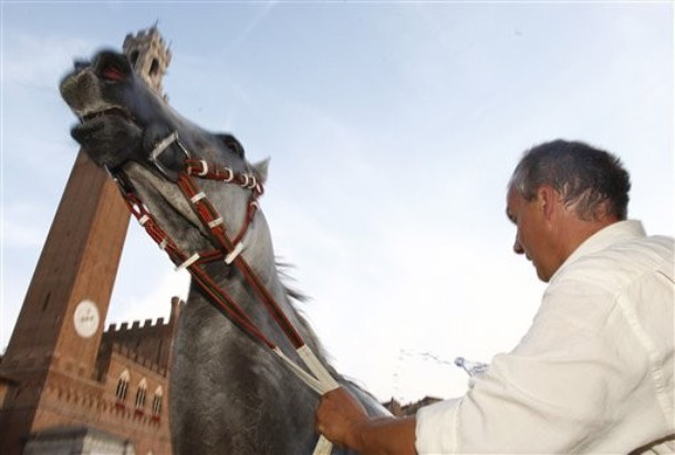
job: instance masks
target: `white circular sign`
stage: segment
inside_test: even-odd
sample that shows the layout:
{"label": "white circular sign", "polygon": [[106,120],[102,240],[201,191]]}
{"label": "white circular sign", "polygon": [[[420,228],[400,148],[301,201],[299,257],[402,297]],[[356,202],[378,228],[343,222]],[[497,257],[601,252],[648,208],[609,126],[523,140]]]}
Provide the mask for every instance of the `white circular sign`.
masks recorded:
{"label": "white circular sign", "polygon": [[78,335],[84,338],[88,338],[92,336],[96,333],[100,319],[99,311],[95,303],[91,300],[85,299],[78,304],[74,313],[74,323],[75,329]]}

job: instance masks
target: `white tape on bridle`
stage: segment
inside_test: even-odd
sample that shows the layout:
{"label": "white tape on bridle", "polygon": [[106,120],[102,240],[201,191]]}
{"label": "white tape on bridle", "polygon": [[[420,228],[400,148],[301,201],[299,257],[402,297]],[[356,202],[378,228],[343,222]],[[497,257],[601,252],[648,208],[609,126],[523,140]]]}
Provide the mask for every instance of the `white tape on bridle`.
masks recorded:
{"label": "white tape on bridle", "polygon": [[317,443],[313,452],[313,455],[330,455],[332,451],[333,445],[324,435],[320,434]]}
{"label": "white tape on bridle", "polygon": [[189,200],[194,204],[195,204],[202,199],[204,199],[206,196],[204,192],[200,192],[196,194]]}
{"label": "white tape on bridle", "polygon": [[239,254],[243,251],[244,247],[244,242],[240,241],[235,247],[225,258],[225,263],[229,265],[234,261]]}
{"label": "white tape on bridle", "polygon": [[322,395],[328,392],[339,388],[339,384],[337,382],[319,360],[311,349],[307,345],[303,345],[296,351],[308,368],[318,380],[321,384],[323,388]]}
{"label": "white tape on bridle", "polygon": [[175,270],[178,271],[188,268],[190,266],[198,260],[199,260],[200,256],[197,252],[189,258],[184,262],[176,267]]}
{"label": "white tape on bridle", "polygon": [[299,379],[318,394],[323,395],[325,388],[318,379],[317,379],[297,365],[294,361],[288,358],[277,346],[273,351]]}
{"label": "white tape on bridle", "polygon": [[223,224],[223,218],[221,217],[218,218],[208,223],[208,226],[209,228],[213,228],[219,225]]}
{"label": "white tape on bridle", "polygon": [[[323,365],[312,350],[306,344],[295,350],[312,374],[308,373],[289,358],[277,347],[273,350],[279,357],[299,379],[318,394],[323,395],[328,392],[339,388],[339,385],[329,372]],[[333,444],[320,434],[318,441],[312,455],[331,455]]]}

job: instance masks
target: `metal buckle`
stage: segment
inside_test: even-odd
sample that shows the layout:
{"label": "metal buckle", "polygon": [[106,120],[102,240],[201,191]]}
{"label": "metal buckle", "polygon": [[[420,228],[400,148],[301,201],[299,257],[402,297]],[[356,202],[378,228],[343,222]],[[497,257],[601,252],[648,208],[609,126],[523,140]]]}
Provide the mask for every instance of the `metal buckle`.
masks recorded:
{"label": "metal buckle", "polygon": [[191,155],[190,154],[180,141],[178,136],[178,132],[176,130],[168,136],[160,141],[155,147],[151,153],[149,159],[150,163],[154,165],[166,178],[171,178],[170,170],[164,167],[159,160],[159,156],[165,151],[175,142],[178,146],[185,156],[185,160],[190,159]]}

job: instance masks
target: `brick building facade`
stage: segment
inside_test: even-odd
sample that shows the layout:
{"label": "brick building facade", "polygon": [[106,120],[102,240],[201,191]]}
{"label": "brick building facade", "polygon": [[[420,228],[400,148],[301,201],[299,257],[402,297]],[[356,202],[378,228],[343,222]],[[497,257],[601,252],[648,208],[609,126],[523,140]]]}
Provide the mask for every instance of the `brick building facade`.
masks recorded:
{"label": "brick building facade", "polygon": [[[171,454],[168,407],[168,386],[171,345],[177,328],[177,322],[184,303],[175,297],[171,303],[171,314],[169,320],[146,320],[142,325],[138,320],[131,324],[111,325],[103,332],[92,376],[84,376],[72,359],[52,364],[42,386],[36,387],[39,381],[34,369],[24,380],[16,380],[7,374],[0,376],[0,400],[5,397],[0,410],[1,453],[47,454],[64,453],[91,453],[84,450],[78,451],[77,446],[84,443],[84,436],[93,439],[99,446],[104,440],[109,444],[103,453]],[[1,371],[18,371],[17,367],[30,368],[30,362],[12,361],[6,358],[0,364]],[[21,423],[21,414],[16,411],[26,407],[34,408],[32,425],[29,429]],[[71,346],[73,353],[78,351],[76,344]]]}

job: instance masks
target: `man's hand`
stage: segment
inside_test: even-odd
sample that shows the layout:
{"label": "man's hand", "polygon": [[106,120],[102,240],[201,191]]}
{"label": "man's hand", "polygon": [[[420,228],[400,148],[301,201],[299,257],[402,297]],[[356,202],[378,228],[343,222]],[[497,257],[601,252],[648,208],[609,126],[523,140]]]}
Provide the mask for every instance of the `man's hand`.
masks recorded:
{"label": "man's hand", "polygon": [[360,434],[363,427],[367,424],[369,419],[365,410],[346,389],[342,387],[327,393],[322,397],[320,405],[316,415],[316,428],[319,433],[323,435],[337,445],[344,446],[360,451],[362,450],[361,438]]}
{"label": "man's hand", "polygon": [[416,421],[415,417],[399,418],[388,417],[371,419],[358,401],[345,388],[340,388],[325,394],[322,398],[316,417],[316,430],[338,446],[345,446],[364,455],[394,454],[399,455],[415,454],[415,435]]}

